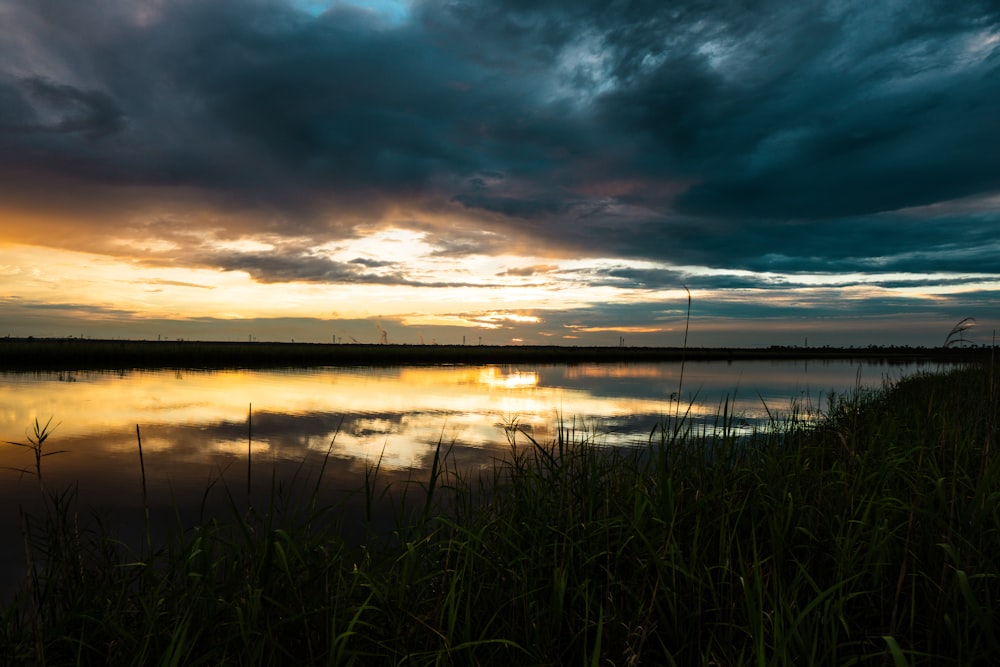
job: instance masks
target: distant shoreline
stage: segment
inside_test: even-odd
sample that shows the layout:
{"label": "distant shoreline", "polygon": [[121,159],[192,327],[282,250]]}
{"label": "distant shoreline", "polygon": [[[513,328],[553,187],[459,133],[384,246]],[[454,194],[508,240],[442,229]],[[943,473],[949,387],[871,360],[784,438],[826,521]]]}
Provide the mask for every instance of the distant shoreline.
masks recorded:
{"label": "distant shoreline", "polygon": [[192,369],[263,368],[334,366],[396,366],[403,365],[551,363],[555,364],[667,362],[674,361],[797,360],[851,359],[897,363],[927,361],[958,362],[990,358],[991,348],[943,348],[885,347],[849,348],[819,347],[716,348],[557,346],[517,345],[405,345],[260,342],[113,340],[72,338],[0,338],[0,371],[59,370],[114,370],[147,368]]}

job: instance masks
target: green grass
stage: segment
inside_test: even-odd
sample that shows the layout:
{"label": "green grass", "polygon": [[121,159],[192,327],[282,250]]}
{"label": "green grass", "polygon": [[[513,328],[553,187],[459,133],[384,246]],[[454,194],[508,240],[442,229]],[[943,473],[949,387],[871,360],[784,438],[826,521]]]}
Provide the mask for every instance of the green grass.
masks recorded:
{"label": "green grass", "polygon": [[115,539],[112,529],[80,517],[72,489],[46,493],[46,512],[22,520],[28,579],[0,617],[0,662],[46,664],[356,664],[613,665],[995,664],[1000,657],[1000,483],[997,459],[998,380],[988,364],[945,373],[906,378],[887,388],[831,397],[819,426],[790,417],[750,437],[739,436],[725,404],[712,431],[692,433],[680,414],[655,429],[648,446],[630,450],[602,447],[590,434],[565,426],[554,442],[538,443],[511,424],[509,454],[486,474],[472,475],[459,469],[442,442],[427,479],[387,489],[374,465],[358,486],[367,515],[384,503],[395,509],[395,529],[370,535],[359,549],[342,538],[345,518],[339,507],[315,503],[323,479],[274,481],[269,504],[257,511],[232,497],[230,517],[175,527],[168,538],[131,547]]}

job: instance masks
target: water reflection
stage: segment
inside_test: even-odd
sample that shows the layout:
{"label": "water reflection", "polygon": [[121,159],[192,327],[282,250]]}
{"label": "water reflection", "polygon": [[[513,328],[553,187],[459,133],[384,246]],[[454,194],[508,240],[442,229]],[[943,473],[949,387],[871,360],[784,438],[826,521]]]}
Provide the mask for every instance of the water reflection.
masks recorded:
{"label": "water reflection", "polygon": [[[805,412],[822,408],[827,393],[848,390],[857,383],[876,384],[919,367],[890,367],[839,362],[814,363],[756,361],[737,363],[688,363],[681,383],[679,364],[585,365],[526,368],[498,366],[319,369],[284,371],[160,371],[113,373],[4,374],[0,386],[0,439],[17,441],[36,417],[43,422],[53,415],[60,425],[54,438],[60,446],[101,456],[136,451],[134,425],[142,427],[146,451],[169,451],[174,460],[194,460],[222,454],[245,455],[247,451],[272,458],[298,459],[310,451],[326,452],[332,442],[336,456],[361,460],[382,454],[384,466],[403,469],[418,466],[438,440],[485,448],[505,443],[502,426],[514,419],[541,438],[552,435],[560,419],[586,425],[610,445],[640,442],[664,415],[671,415],[679,404],[695,421],[714,418],[726,398],[749,424],[789,410],[793,401]],[[11,465],[21,451],[7,447],[0,452],[0,465]]]}
{"label": "water reflection", "polygon": [[[380,460],[385,480],[411,479],[428,466],[438,442],[452,447],[453,460],[465,467],[487,466],[508,447],[504,426],[515,422],[542,443],[553,439],[561,421],[598,442],[613,445],[645,443],[656,424],[678,409],[675,396],[693,424],[713,421],[726,397],[748,426],[789,410],[794,401],[805,411],[819,409],[827,392],[848,390],[856,384],[877,384],[920,368],[837,362],[784,362],[750,361],[737,363],[688,363],[682,379],[680,364],[446,367],[336,368],[282,371],[163,371],[3,374],[0,378],[0,441],[24,441],[25,429],[35,421],[59,423],[47,445],[69,452],[44,459],[42,468],[49,488],[79,481],[80,500],[100,510],[139,503],[139,485],[136,426],[140,430],[151,499],[164,511],[194,512],[208,483],[220,477],[239,488],[245,484],[248,457],[257,473],[252,484],[266,488],[271,479],[315,472],[329,455],[323,483],[332,489],[357,489],[365,466]],[[37,480],[10,470],[0,470],[0,532],[17,535],[18,507],[38,495]],[[17,447],[1,446],[0,468],[24,468],[33,465],[29,452]],[[18,540],[4,540],[13,552],[21,548]]]}

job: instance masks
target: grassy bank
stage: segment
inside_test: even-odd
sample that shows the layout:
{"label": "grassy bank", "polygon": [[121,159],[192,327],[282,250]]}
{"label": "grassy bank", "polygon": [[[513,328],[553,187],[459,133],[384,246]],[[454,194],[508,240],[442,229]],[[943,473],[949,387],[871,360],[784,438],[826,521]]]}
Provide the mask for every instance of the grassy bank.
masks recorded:
{"label": "grassy bank", "polygon": [[761,359],[833,359],[882,360],[902,363],[920,361],[960,362],[988,358],[990,351],[984,348],[943,347],[939,348],[885,347],[856,348],[806,347],[733,348],[547,346],[322,344],[310,343],[107,340],[73,338],[0,338],[0,370],[23,371],[50,370],[114,370],[144,368],[256,368],[329,366],[389,366],[413,364],[581,363],[604,362],[633,363],[689,360],[722,361]]}
{"label": "grassy bank", "polygon": [[29,580],[0,617],[0,662],[47,664],[543,664],[614,665],[995,664],[1000,655],[1000,499],[997,426],[1000,386],[989,366],[970,366],[950,373],[906,378],[890,388],[831,399],[824,422],[815,427],[791,419],[746,439],[726,430],[736,417],[720,409],[719,430],[710,435],[687,433],[682,419],[661,424],[645,448],[627,451],[599,447],[585,435],[564,430],[555,443],[538,443],[512,428],[510,456],[485,475],[473,477],[457,469],[444,444],[427,478],[407,489],[385,489],[374,466],[357,489],[365,507],[393,503],[397,529],[353,548],[340,536],[345,518],[338,508],[314,505],[313,484],[276,485],[267,510],[248,510],[234,499],[230,518],[177,527],[170,538],[128,548],[73,504],[73,491],[47,493],[47,512],[23,520]]}

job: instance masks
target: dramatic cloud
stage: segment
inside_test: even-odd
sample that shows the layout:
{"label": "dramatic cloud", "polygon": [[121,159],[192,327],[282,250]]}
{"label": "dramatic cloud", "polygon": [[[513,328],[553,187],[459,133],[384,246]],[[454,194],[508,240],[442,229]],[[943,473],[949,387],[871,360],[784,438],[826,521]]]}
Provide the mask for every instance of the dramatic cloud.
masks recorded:
{"label": "dramatic cloud", "polygon": [[[710,3],[702,0],[621,3],[503,0],[388,0],[378,3],[286,0],[0,1],[0,242],[16,247],[88,252],[127,267],[239,274],[253,284],[419,288],[421,302],[462,301],[452,312],[437,304],[424,314],[475,321],[475,312],[492,312],[504,289],[509,311],[550,313],[538,323],[503,320],[510,327],[577,326],[553,312],[610,312],[607,304],[655,302],[687,285],[704,301],[726,303],[755,294],[743,317],[780,307],[767,294],[824,288],[833,304],[856,285],[887,290],[893,299],[851,297],[858,311],[921,313],[929,303],[951,318],[959,305],[983,319],[996,310],[1000,240],[1000,6],[993,2],[891,1]],[[0,272],[6,294],[43,300],[24,253],[3,264],[21,273]],[[350,294],[388,317],[413,318],[420,307],[383,310],[384,291]],[[149,274],[140,280],[181,289],[184,276]],[[621,327],[659,327],[653,318]],[[192,282],[217,287],[206,272]]]}

